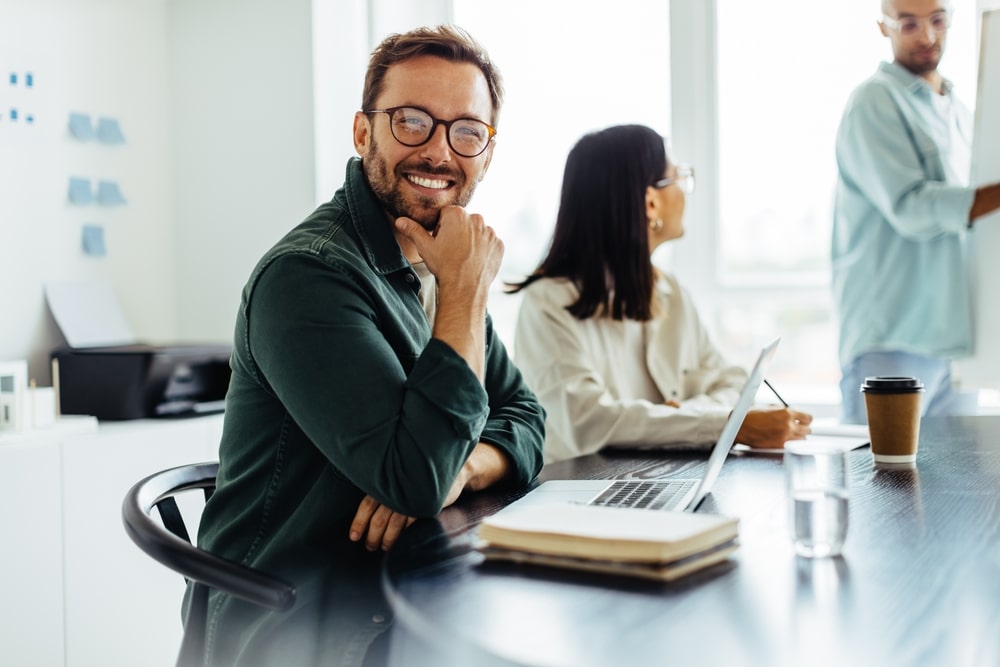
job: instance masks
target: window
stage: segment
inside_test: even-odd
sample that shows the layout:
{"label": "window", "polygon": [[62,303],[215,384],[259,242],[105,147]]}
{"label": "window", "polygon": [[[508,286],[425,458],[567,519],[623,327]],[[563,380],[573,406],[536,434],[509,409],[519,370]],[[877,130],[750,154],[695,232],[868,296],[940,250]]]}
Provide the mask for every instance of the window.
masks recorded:
{"label": "window", "polygon": [[[892,53],[878,29],[878,0],[844,0],[834,6],[790,0],[774,0],[765,7],[740,0],[633,0],[576,3],[571,10],[560,4],[511,0],[501,9],[471,0],[453,0],[453,18],[485,44],[505,75],[508,97],[500,122],[496,158],[473,203],[505,239],[507,250],[501,278],[516,279],[533,269],[543,254],[554,223],[565,155],[577,138],[588,130],[624,122],[646,123],[671,139],[671,157],[697,166],[699,190],[688,199],[684,238],[658,251],[656,262],[674,272],[693,293],[718,344],[733,361],[752,360],[756,350],[774,334],[784,338],[770,375],[785,398],[832,417],[839,400],[837,338],[829,289],[829,239],[835,178],[834,143],[839,118],[850,92]],[[978,43],[976,0],[957,0],[942,70],[970,108],[975,102]],[[489,304],[501,336],[512,346],[518,300],[499,291]]]}
{"label": "window", "polygon": [[[523,0],[509,0],[501,6],[469,0],[453,0],[454,20],[484,45],[503,73],[507,96],[498,127],[496,152],[489,173],[478,189],[471,208],[487,214],[487,220],[505,241],[505,256],[500,278],[517,281],[535,268],[545,252],[555,222],[564,163],[570,148],[585,132],[627,122],[646,124],[666,136],[670,133],[669,5],[666,1],[622,0],[612,3],[587,0],[569,5]],[[499,334],[511,349],[519,297],[503,294],[499,281],[489,305]]]}
{"label": "window", "polygon": [[[674,52],[687,51],[708,62],[694,76],[674,71],[675,133],[678,142],[691,133],[701,192],[709,197],[688,212],[688,228],[707,232],[696,240],[697,250],[677,257],[675,269],[695,293],[721,347],[734,359],[749,359],[764,338],[779,333],[784,338],[770,375],[787,399],[800,404],[833,404],[839,401],[837,337],[829,285],[829,241],[836,170],[834,154],[835,135],[843,108],[852,90],[892,56],[889,42],[878,31],[879,5],[875,0],[845,0],[834,6],[788,0],[774,0],[765,8],[738,0],[673,0]],[[971,107],[975,104],[977,39],[975,0],[952,2],[955,12],[941,71],[955,83],[957,93]],[[676,102],[682,98],[701,113],[688,115]]]}

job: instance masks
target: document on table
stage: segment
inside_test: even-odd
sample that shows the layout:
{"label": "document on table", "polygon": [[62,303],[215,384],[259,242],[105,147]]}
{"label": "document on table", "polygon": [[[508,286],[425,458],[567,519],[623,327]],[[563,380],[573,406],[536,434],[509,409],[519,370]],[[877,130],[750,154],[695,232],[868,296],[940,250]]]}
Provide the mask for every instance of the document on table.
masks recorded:
{"label": "document on table", "polygon": [[[844,424],[832,419],[817,419],[810,425],[812,432],[806,439],[807,442],[813,442],[818,445],[835,447],[848,451],[868,445],[871,442],[867,425],[849,424]],[[734,446],[734,451],[782,455],[783,449],[755,448],[742,444],[738,444]]]}
{"label": "document on table", "polygon": [[866,444],[869,439],[869,433],[867,424],[844,424],[835,419],[815,419],[810,425],[813,435],[834,436],[852,438],[863,438]]}

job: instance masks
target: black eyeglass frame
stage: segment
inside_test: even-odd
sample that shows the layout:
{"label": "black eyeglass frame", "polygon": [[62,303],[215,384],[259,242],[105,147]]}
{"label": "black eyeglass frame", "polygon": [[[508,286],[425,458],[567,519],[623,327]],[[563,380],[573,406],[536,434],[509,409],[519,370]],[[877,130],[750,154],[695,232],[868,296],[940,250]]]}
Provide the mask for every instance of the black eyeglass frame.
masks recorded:
{"label": "black eyeglass frame", "polygon": [[[460,156],[468,158],[478,157],[486,150],[497,135],[497,130],[482,120],[472,117],[462,117],[450,120],[443,120],[435,117],[423,108],[411,105],[403,105],[381,109],[364,110],[363,113],[368,114],[384,113],[388,116],[390,132],[396,141],[402,145],[410,147],[418,147],[424,145],[430,141],[439,125],[444,126],[446,131],[445,136],[450,149]],[[417,143],[408,143],[402,140],[396,135],[393,122],[393,114],[401,109],[411,109],[427,115],[431,120],[431,127],[425,139]],[[451,129],[453,124],[462,121],[471,121],[481,124],[487,129],[488,137],[483,146],[479,151],[473,154],[466,154],[457,149],[452,142]]]}

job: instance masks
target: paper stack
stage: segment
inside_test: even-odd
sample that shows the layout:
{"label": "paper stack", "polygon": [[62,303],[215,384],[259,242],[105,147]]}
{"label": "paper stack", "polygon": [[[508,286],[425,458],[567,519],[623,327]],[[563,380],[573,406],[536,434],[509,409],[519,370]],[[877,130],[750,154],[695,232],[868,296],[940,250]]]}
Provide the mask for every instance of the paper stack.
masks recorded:
{"label": "paper stack", "polygon": [[479,527],[480,549],[487,559],[503,560],[671,581],[726,559],[737,549],[738,519],[718,515],[614,508],[565,503],[557,504],[529,505],[501,512],[484,520]]}

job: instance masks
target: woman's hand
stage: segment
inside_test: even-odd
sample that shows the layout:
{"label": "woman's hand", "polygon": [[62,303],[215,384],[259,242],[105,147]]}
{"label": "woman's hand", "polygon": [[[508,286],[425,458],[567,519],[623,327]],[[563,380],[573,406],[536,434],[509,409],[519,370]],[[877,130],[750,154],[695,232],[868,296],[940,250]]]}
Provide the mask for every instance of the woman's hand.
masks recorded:
{"label": "woman's hand", "polygon": [[784,407],[753,409],[749,411],[736,437],[736,442],[757,448],[768,448],[781,449],[786,441],[806,438],[811,431],[810,424],[813,418],[810,414]]}

